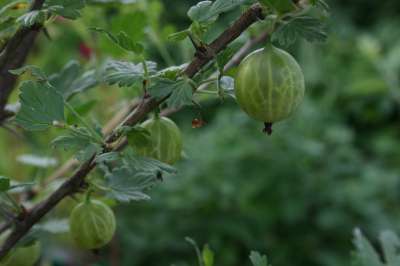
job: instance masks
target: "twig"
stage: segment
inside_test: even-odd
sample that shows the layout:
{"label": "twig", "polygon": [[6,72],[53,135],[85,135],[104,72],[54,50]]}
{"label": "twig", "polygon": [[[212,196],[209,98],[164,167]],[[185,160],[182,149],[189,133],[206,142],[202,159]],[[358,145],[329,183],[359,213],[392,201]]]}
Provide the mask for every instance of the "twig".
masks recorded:
{"label": "twig", "polygon": [[[72,177],[68,179],[55,191],[45,200],[32,208],[26,215],[24,220],[20,221],[12,232],[8,237],[0,248],[0,260],[6,256],[9,252],[23,236],[27,234],[34,224],[35,224],[58,204],[62,199],[79,191],[85,183],[85,178],[96,165],[95,160],[95,154],[89,160],[82,164]],[[226,30],[213,42],[208,46],[213,50],[213,54],[217,54],[221,51],[251,25],[259,19],[263,19],[262,8],[259,4],[255,4],[248,9],[233,25]],[[139,107],[125,120],[124,125],[134,125],[142,120],[150,112],[166,99],[158,100],[154,98],[149,98]],[[185,70],[184,72],[188,77],[192,77],[206,64],[214,58],[209,56],[205,58],[199,58],[195,57]],[[118,146],[113,149],[118,149]]]}
{"label": "twig", "polygon": [[[0,125],[10,115],[4,111],[5,106],[17,80],[17,76],[10,73],[9,70],[20,68],[24,63],[32,47],[37,35],[42,30],[42,25],[38,24],[35,24],[29,27],[21,27],[8,41],[3,48],[0,57]],[[34,0],[29,11],[41,9],[45,0]]]}

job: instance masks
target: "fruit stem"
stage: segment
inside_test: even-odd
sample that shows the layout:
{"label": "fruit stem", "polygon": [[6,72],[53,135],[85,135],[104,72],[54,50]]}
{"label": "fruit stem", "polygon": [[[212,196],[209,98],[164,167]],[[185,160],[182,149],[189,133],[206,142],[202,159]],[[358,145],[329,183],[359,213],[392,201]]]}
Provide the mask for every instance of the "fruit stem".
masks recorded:
{"label": "fruit stem", "polygon": [[263,132],[269,135],[271,135],[273,131],[272,132],[272,127],[273,123],[269,122],[265,122],[264,125],[264,127]]}

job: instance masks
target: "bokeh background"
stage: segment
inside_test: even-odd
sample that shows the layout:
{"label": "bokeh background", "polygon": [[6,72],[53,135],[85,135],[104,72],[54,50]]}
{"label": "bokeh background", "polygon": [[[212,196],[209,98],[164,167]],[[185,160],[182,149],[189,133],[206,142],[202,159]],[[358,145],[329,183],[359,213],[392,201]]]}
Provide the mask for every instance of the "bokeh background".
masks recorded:
{"label": "bokeh background", "polygon": [[[294,117],[275,126],[273,136],[267,137],[261,133],[262,125],[251,120],[229,99],[222,103],[218,99],[202,101],[203,109],[189,108],[172,116],[184,133],[186,159],[178,164],[179,174],[168,178],[150,192],[152,200],[117,206],[118,232],[110,247],[96,255],[88,255],[74,248],[67,236],[49,237],[44,243],[45,248],[44,261],[49,265],[121,265],[150,266],[173,265],[177,266],[197,265],[194,249],[185,240],[186,235],[194,239],[201,246],[207,242],[215,254],[216,266],[249,265],[248,254],[253,249],[268,254],[272,265],[318,266],[336,266],[351,265],[352,231],[358,226],[372,241],[384,228],[400,232],[400,45],[400,2],[396,0],[378,1],[368,0],[346,1],[329,1],[331,8],[328,23],[329,40],[323,44],[310,44],[300,41],[287,49],[299,62],[305,74],[307,93],[305,101]],[[102,27],[113,32],[124,30],[133,38],[146,44],[147,59],[157,62],[160,68],[189,61],[194,54],[189,42],[171,42],[166,38],[169,34],[187,27],[190,23],[186,15],[188,8],[197,2],[192,0],[129,0],[123,1],[89,1],[90,5],[82,11],[82,19],[71,21],[58,19],[48,25],[49,39],[41,34],[28,63],[40,66],[49,74],[57,72],[71,59],[77,60],[86,68],[98,67],[108,58],[135,60],[104,37],[89,30],[88,27]],[[44,134],[23,133],[22,139],[1,128],[0,133],[0,174],[20,180],[36,180],[40,184],[58,165],[43,168],[27,165],[17,158],[25,154],[54,157],[61,163],[71,155],[53,150],[49,143],[59,132],[54,130]],[[73,104],[88,118],[103,124],[130,99],[141,93],[138,88],[121,88],[101,85],[73,99]],[[207,35],[209,39],[222,31],[239,14],[239,10],[223,16]],[[66,202],[52,214],[61,219],[68,216],[70,202]],[[260,28],[254,27],[237,40],[238,45],[260,33]],[[206,121],[206,125],[195,129],[191,127],[192,119],[200,117]],[[12,102],[17,100],[17,92],[13,95]]]}

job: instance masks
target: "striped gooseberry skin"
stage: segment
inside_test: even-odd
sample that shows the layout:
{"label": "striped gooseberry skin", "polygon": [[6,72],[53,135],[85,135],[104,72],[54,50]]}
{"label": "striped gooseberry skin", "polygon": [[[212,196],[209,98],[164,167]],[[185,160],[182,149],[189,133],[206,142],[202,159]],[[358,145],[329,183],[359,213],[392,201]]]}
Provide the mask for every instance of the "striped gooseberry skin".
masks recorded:
{"label": "striped gooseberry skin", "polygon": [[240,107],[251,117],[259,121],[267,123],[272,123],[280,121],[290,116],[298,108],[304,97],[305,90],[304,77],[301,68],[293,57],[288,53],[269,44],[264,48],[255,51],[246,57],[239,66],[235,82],[235,96]]}
{"label": "striped gooseberry skin", "polygon": [[181,158],[182,148],[182,138],[181,133],[178,127],[171,119],[164,117],[159,117],[157,116],[146,121],[141,126],[146,129],[150,134],[151,145],[146,146],[138,148],[137,151],[138,154],[146,157],[150,157],[171,165],[177,162]]}
{"label": "striped gooseberry skin", "polygon": [[78,204],[72,211],[69,219],[70,229],[70,233],[72,238],[78,246],[84,249],[97,249],[103,247],[111,241],[116,229],[116,222],[114,214],[111,208],[102,202],[97,200],[90,200]]}

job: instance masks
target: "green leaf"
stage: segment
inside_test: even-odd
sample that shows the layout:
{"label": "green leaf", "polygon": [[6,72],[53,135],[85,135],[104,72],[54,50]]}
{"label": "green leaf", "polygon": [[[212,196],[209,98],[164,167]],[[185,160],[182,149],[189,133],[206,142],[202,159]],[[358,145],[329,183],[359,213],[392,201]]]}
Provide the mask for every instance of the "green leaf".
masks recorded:
{"label": "green leaf", "polygon": [[210,249],[208,245],[205,245],[202,251],[202,259],[203,257],[204,266],[213,266],[214,264],[214,254],[212,250]]}
{"label": "green leaf", "polygon": [[90,28],[93,30],[102,33],[106,34],[108,38],[120,47],[125,50],[133,52],[137,54],[142,54],[144,50],[144,46],[138,42],[133,41],[124,31],[120,31],[116,36],[110,32],[104,29],[100,28]]}
{"label": "green leaf", "polygon": [[276,11],[276,12],[281,14],[294,10],[295,7],[292,1],[290,0],[262,0],[261,2],[267,6],[268,7]]}
{"label": "green leaf", "polygon": [[251,251],[251,253],[249,257],[253,265],[254,266],[268,266],[268,264],[267,257],[264,255],[259,255],[261,254],[255,251]]}
{"label": "green leaf", "polygon": [[65,99],[68,99],[77,93],[85,91],[97,85],[98,83],[98,79],[95,70],[90,70],[82,73],[82,69],[80,65],[77,61],[73,60],[68,62],[60,72],[52,75],[49,77],[49,81],[59,93],[63,95]]}
{"label": "green leaf", "polygon": [[9,70],[10,73],[16,75],[21,75],[27,72],[29,72],[32,76],[36,78],[40,81],[45,81],[48,79],[46,75],[39,67],[32,65],[27,65],[20,68],[12,70]]}
{"label": "green leaf", "polygon": [[[153,159],[137,156],[131,148],[128,148],[121,156],[117,156],[120,158],[118,167],[106,172],[106,179],[105,186],[108,192],[108,196],[122,202],[127,202],[141,200],[151,199],[145,192],[157,183],[155,182],[162,180],[164,174],[176,173],[175,168]],[[112,155],[110,159],[114,159],[116,155]]]}
{"label": "green leaf", "polygon": [[184,70],[187,66],[188,64],[184,63],[186,64],[184,64],[177,66],[171,66],[160,71],[157,74],[159,78],[163,78],[171,80],[176,80],[178,77]]}
{"label": "green leaf", "polygon": [[141,44],[137,42],[135,42],[124,32],[122,31],[117,35],[118,43],[122,48],[128,51],[131,51],[137,54],[139,54],[143,53],[144,49],[144,46]]}
{"label": "green leaf", "polygon": [[85,1],[83,0],[48,0],[46,1],[48,10],[52,13],[63,17],[69,19],[75,19],[79,17],[80,17],[80,10],[85,7]]}
{"label": "green leaf", "polygon": [[363,235],[359,229],[354,230],[354,245],[356,246],[357,250],[357,258],[363,266],[384,266],[381,262],[379,258],[379,256],[370,243]]}
{"label": "green leaf", "polygon": [[212,6],[211,9],[211,14],[208,15],[210,16],[219,15],[219,14],[227,12],[241,5],[255,2],[256,1],[244,0],[218,0],[214,1]]}
{"label": "green leaf", "polygon": [[96,143],[91,143],[83,149],[79,151],[78,152],[75,156],[78,161],[84,162],[88,160],[93,156],[98,154],[101,153],[102,149],[101,145],[100,145]]}
{"label": "green leaf", "polygon": [[170,95],[166,102],[168,107],[175,108],[179,108],[187,105],[191,105],[192,103],[193,90],[189,83],[183,79],[175,81],[167,79],[158,78],[154,79],[154,83],[148,90],[149,94],[154,97],[161,99],[169,95]]}
{"label": "green leaf", "polygon": [[193,91],[193,90],[189,83],[183,80],[182,81],[178,81],[175,86],[170,97],[166,100],[168,107],[176,109],[189,105],[192,105]]}
{"label": "green leaf", "polygon": [[212,1],[202,1],[193,6],[189,9],[189,10],[187,14],[189,18],[193,21],[201,22],[206,23],[204,22],[210,23],[215,21],[218,17],[218,15],[213,15],[215,16],[210,15],[211,13]]}
{"label": "green leaf", "polygon": [[43,24],[47,18],[47,15],[45,11],[41,10],[33,10],[19,17],[16,21],[25,27],[29,27],[35,24]]}
{"label": "green leaf", "polygon": [[399,254],[400,246],[400,240],[398,236],[393,232],[389,231],[385,231],[380,234],[380,242],[381,242],[384,253],[386,264],[386,266],[393,266],[400,265],[400,252]]}
{"label": "green leaf", "polygon": [[64,101],[62,96],[52,87],[48,84],[30,81],[22,83],[20,97],[21,108],[15,119],[16,123],[24,128],[24,129],[33,131],[46,129],[52,125],[55,120],[59,122],[64,121]]}
{"label": "green leaf", "polygon": [[157,179],[156,175],[143,175],[140,173],[135,171],[131,171],[127,168],[119,168],[114,170],[110,173],[106,175],[106,185],[109,190],[108,196],[121,202],[126,202],[142,200],[148,200],[151,198],[146,194],[143,191],[150,188],[155,184],[158,179]]}
{"label": "green leaf", "polygon": [[0,192],[4,192],[9,190],[10,188],[10,179],[6,177],[2,176],[0,176]]}
{"label": "green leaf", "polygon": [[122,159],[124,166],[129,168],[133,171],[143,172],[151,174],[173,174],[177,172],[175,168],[169,165],[153,159],[136,155],[134,151],[129,147],[124,153]]}
{"label": "green leaf", "polygon": [[234,8],[245,3],[253,2],[255,1],[243,0],[217,0],[213,2],[211,1],[202,1],[198,3],[190,8],[187,14],[192,21],[196,21],[200,23],[211,23],[215,21],[221,13],[223,13],[233,9]]}
{"label": "green leaf", "polygon": [[95,162],[97,163],[112,162],[118,160],[120,157],[118,152],[109,152],[107,153],[103,153],[96,157]]}
{"label": "green leaf", "polygon": [[[138,82],[142,82],[144,78],[144,69],[142,63],[136,64],[130,62],[118,61],[109,61],[106,66],[106,73],[105,80],[109,85],[117,84],[121,87],[130,86]],[[152,74],[154,73],[157,65],[154,62],[148,61],[146,63],[149,73]]]}
{"label": "green leaf", "polygon": [[303,38],[310,42],[323,42],[326,40],[327,36],[323,28],[323,23],[318,19],[308,16],[302,16],[298,17],[295,17],[288,21],[283,23],[272,35],[272,41],[278,41],[282,45],[290,45],[294,43],[298,38]]}
{"label": "green leaf", "polygon": [[74,152],[77,152],[75,156],[79,161],[84,161],[90,158],[94,153],[98,153],[101,151],[101,147],[96,141],[89,131],[85,128],[76,128],[75,130],[70,132],[70,134],[60,136],[53,140],[51,144],[54,148],[57,148],[66,150],[70,150]]}

